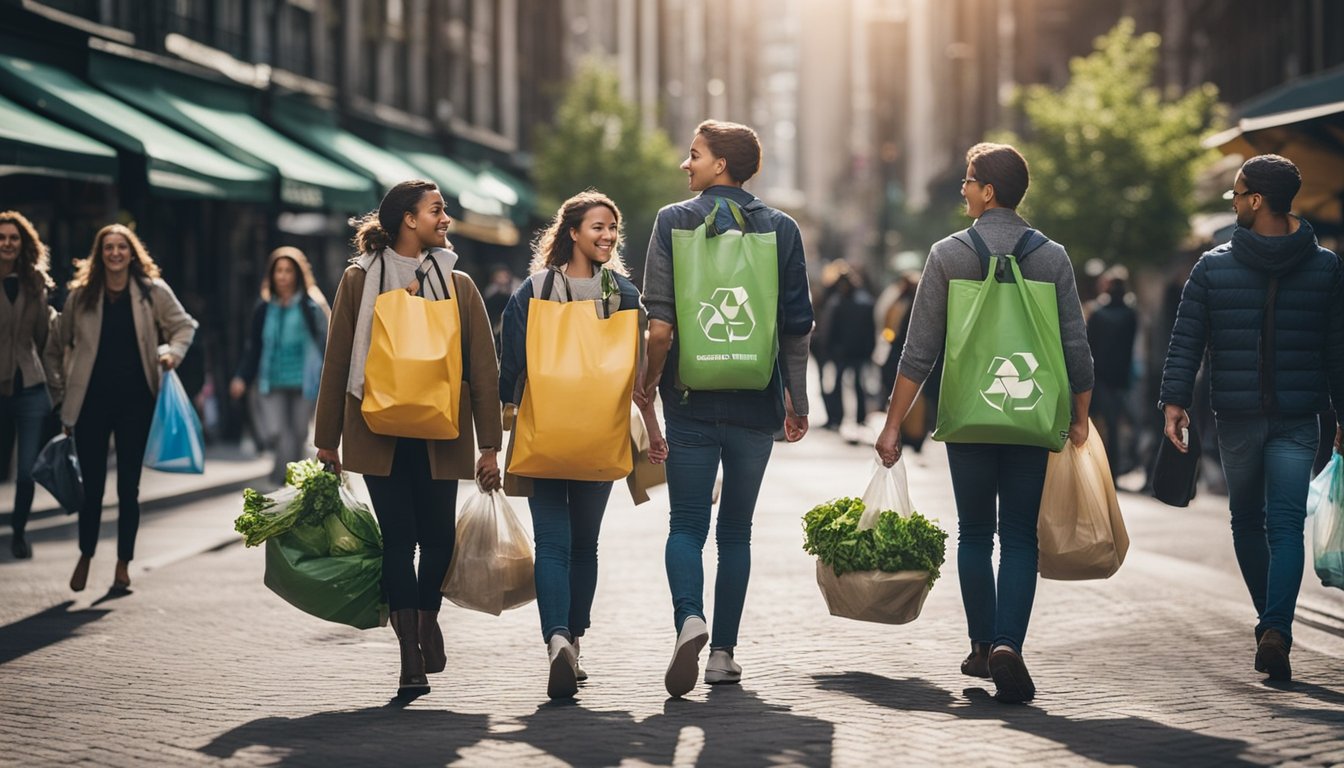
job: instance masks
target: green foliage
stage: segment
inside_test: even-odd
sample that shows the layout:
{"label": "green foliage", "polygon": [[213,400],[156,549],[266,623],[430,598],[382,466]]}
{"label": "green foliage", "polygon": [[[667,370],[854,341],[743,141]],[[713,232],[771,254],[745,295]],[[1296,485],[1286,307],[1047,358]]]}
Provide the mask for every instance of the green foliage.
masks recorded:
{"label": "green foliage", "polygon": [[1193,186],[1195,172],[1217,155],[1200,147],[1200,138],[1220,119],[1216,87],[1207,83],[1175,98],[1166,99],[1152,83],[1161,39],[1155,32],[1136,36],[1133,20],[1124,18],[1109,32],[1096,40],[1094,53],[1070,62],[1071,81],[1059,92],[1038,84],[1017,92],[1015,102],[1029,122],[1029,141],[1023,141],[1009,132],[992,138],[1019,146],[1030,163],[1032,184],[1020,212],[1051,237],[1065,245],[1075,263],[1097,258],[1109,263],[1161,263],[1169,259],[1188,230],[1188,218],[1197,208]]}
{"label": "green foliage", "polygon": [[890,572],[909,571],[929,571],[929,586],[938,579],[945,556],[946,532],[916,511],[907,519],[890,510],[881,511],[873,529],[859,530],[858,525],[864,511],[864,504],[860,499],[847,497],[816,506],[804,516],[804,550],[818,557],[822,563],[832,567],[838,576],[848,572],[875,570]]}
{"label": "green foliage", "polygon": [[621,98],[619,80],[614,70],[593,58],[585,62],[567,86],[552,124],[537,127],[537,153],[534,174],[544,210],[557,210],[565,199],[590,187],[609,195],[621,210],[626,243],[622,254],[628,264],[641,265],[657,210],[669,203],[689,196],[685,175],[679,170],[680,154],[662,130],[644,130],[638,106]]}
{"label": "green foliage", "polygon": [[[310,459],[288,464],[286,474],[287,487],[268,498],[250,487],[243,492],[243,512],[235,521],[235,530],[243,535],[245,546],[252,547],[294,529],[327,526],[328,533],[334,536],[344,536],[342,543],[348,545],[352,535],[340,523],[339,514],[343,506],[340,495],[340,477],[324,470],[318,461]],[[328,519],[337,520],[334,524],[328,525]]]}

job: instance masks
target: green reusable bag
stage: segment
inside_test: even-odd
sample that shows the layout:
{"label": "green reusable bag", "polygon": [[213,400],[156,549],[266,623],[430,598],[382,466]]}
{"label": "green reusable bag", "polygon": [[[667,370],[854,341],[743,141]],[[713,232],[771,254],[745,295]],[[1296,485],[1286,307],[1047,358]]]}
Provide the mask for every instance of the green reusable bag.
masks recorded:
{"label": "green reusable bag", "polygon": [[[932,438],[945,442],[1029,445],[1059,451],[1066,441],[1071,417],[1071,396],[1064,358],[1054,283],[1024,280],[1015,255],[992,256],[974,228],[968,230],[987,268],[984,280],[951,280],[948,287],[946,337],[936,430]],[[1013,250],[1017,255],[1036,232],[1029,230]],[[999,282],[997,274],[1007,266],[1013,282]]]}
{"label": "green reusable bag", "polygon": [[779,283],[778,256],[775,232],[750,232],[739,206],[731,200],[726,201],[740,229],[718,232],[714,221],[721,201],[717,200],[703,223],[693,230],[671,230],[677,316],[678,372],[682,384],[690,390],[764,390],[773,376],[777,351],[777,322]]}

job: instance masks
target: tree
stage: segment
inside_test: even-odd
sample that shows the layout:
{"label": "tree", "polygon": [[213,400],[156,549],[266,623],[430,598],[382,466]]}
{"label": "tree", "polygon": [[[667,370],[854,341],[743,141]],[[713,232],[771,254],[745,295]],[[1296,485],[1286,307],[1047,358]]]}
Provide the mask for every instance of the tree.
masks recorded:
{"label": "tree", "polygon": [[582,64],[565,91],[552,124],[538,127],[535,177],[544,207],[555,211],[565,199],[590,187],[609,195],[622,211],[625,237],[624,259],[635,268],[642,267],[646,246],[657,211],[666,204],[688,196],[684,174],[678,169],[680,156],[663,130],[644,130],[638,107],[620,97],[618,75],[598,60],[591,59]]}
{"label": "tree", "polygon": [[1161,40],[1155,32],[1136,36],[1132,19],[1122,19],[1111,31],[1096,40],[1094,53],[1070,62],[1070,82],[1059,92],[1038,84],[1019,91],[1014,100],[1029,121],[1028,141],[1020,142],[1010,133],[1002,139],[1021,148],[1031,167],[1032,184],[1023,206],[1023,215],[1066,246],[1075,263],[1097,258],[1107,263],[1154,264],[1169,260],[1188,230],[1189,215],[1197,209],[1193,185],[1196,171],[1216,155],[1201,147],[1200,140],[1217,118],[1217,87],[1206,83],[1174,99],[1165,99],[1152,82]]}

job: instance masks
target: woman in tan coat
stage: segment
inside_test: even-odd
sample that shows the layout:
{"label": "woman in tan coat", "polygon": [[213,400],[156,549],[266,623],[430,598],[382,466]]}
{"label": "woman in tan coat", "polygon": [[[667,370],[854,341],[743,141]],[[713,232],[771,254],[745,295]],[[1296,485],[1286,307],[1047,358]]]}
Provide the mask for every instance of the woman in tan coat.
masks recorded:
{"label": "woman in tan coat", "polygon": [[[436,184],[415,180],[399,183],[385,195],[378,209],[361,220],[355,239],[359,253],[342,277],[335,299],[317,405],[315,440],[319,458],[339,473],[342,467],[363,475],[384,535],[383,582],[401,654],[399,695],[414,696],[429,691],[426,674],[444,670],[446,659],[438,618],[440,590],[453,556],[457,481],[473,478],[488,491],[501,486],[496,456],[502,441],[501,405],[497,395],[498,367],[490,324],[479,291],[466,273],[452,271],[457,257],[447,246],[446,233],[451,220]],[[451,440],[429,440],[373,433],[363,417],[364,372],[372,335],[374,305],[382,290],[401,290],[433,300],[456,298],[461,322],[463,377],[459,407],[459,437]],[[417,544],[420,550],[418,574],[413,560]]]}
{"label": "woman in tan coat", "polygon": [[177,367],[193,342],[197,325],[159,275],[159,269],[133,230],[116,223],[98,231],[89,258],[79,261],[65,307],[47,343],[45,360],[52,400],[60,404],[61,420],[68,434],[74,434],[84,485],[84,500],[79,513],[80,558],[69,584],[74,592],[84,589],[99,535],[110,438],[115,437],[117,455],[118,523],[118,557],[112,590],[125,592],[130,586],[128,567],[133,555],[140,514],[138,498],[142,465],[162,372]]}

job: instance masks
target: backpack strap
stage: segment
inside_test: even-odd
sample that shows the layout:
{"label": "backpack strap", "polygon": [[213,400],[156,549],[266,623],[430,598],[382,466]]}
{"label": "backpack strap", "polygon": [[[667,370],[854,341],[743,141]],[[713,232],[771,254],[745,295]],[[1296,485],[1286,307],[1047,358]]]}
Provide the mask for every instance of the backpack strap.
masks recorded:
{"label": "backpack strap", "polygon": [[[1051,241],[1039,231],[1028,227],[1021,236],[1010,252],[1020,263],[1027,256]],[[993,255],[980,233],[972,226],[964,230],[971,242],[971,246],[980,258],[982,276],[987,276],[989,265]],[[996,278],[1002,281],[1005,277],[1006,271],[1005,261],[998,261],[996,269]]]}

